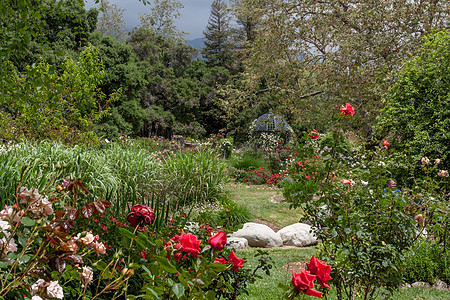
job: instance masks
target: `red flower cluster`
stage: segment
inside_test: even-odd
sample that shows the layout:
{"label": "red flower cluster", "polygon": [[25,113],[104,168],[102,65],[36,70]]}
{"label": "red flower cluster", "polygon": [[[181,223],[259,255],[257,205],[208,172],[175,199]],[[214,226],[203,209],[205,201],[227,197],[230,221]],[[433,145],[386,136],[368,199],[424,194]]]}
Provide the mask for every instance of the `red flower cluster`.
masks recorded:
{"label": "red flower cluster", "polygon": [[146,206],[142,205],[134,205],[131,212],[127,215],[127,220],[130,224],[130,226],[135,227],[140,226],[144,224],[150,224],[153,222],[155,218],[155,214],[152,209]]}
{"label": "red flower cluster", "polygon": [[224,249],[227,242],[226,232],[220,231],[215,235],[210,238],[209,243],[211,246],[211,247],[220,252],[221,251]]}
{"label": "red flower cluster", "polygon": [[348,103],[345,104],[347,105],[342,105],[340,109],[341,113],[341,116],[353,116],[355,112],[353,107]]}
{"label": "red flower cluster", "polygon": [[263,168],[258,168],[260,169],[256,169],[250,173],[250,176],[244,179],[244,182],[249,182],[255,184],[264,184],[268,183],[269,184],[276,183],[282,179],[282,174],[275,173],[275,174],[270,173],[270,172]]}
{"label": "red flower cluster", "polygon": [[388,149],[389,142],[385,139],[383,139],[383,144],[386,149]]}
{"label": "red flower cluster", "polygon": [[315,258],[314,254],[311,259],[310,263],[307,263],[307,270],[303,270],[302,272],[298,273],[293,272],[292,284],[298,291],[304,293],[304,294],[322,298],[322,292],[314,290],[314,279],[324,288],[330,288],[330,287],[327,281],[332,279],[329,275],[331,271],[331,267],[324,262]]}

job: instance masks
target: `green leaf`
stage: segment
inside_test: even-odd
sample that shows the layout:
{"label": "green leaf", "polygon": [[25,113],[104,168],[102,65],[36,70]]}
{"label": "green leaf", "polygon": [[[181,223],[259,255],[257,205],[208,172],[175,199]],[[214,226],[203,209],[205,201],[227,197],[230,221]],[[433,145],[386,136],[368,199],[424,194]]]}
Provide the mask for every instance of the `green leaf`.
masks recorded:
{"label": "green leaf", "polygon": [[29,226],[27,227],[33,226],[35,225],[35,221],[32,219],[28,217],[24,217],[19,221],[25,226]]}
{"label": "green leaf", "polygon": [[227,268],[227,266],[223,264],[219,263],[211,263],[207,265],[207,268],[213,270],[217,272],[222,272],[226,270]]}
{"label": "green leaf", "polygon": [[214,291],[210,290],[205,294],[206,298],[206,299],[211,300],[217,299],[216,298],[216,293]]}
{"label": "green leaf", "polygon": [[150,287],[146,287],[146,290],[153,294],[154,295],[156,299],[160,300],[161,299],[157,293],[151,288]]}
{"label": "green leaf", "polygon": [[135,237],[135,235],[133,233],[128,230],[124,228],[120,227],[119,230],[122,235],[130,239],[134,239]]}
{"label": "green leaf", "polygon": [[184,294],[185,290],[185,289],[183,285],[179,283],[177,283],[173,285],[172,290],[179,300]]}
{"label": "green leaf", "polygon": [[170,273],[174,274],[177,273],[177,269],[171,264],[167,258],[161,257],[156,257],[156,259],[160,267],[167,272]]}

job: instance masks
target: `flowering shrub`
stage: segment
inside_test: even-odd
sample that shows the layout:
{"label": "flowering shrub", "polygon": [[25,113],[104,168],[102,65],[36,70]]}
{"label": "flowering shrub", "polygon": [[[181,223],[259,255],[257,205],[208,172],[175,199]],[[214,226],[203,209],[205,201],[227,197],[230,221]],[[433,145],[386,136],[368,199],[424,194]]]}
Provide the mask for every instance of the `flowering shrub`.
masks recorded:
{"label": "flowering shrub", "polygon": [[260,169],[254,169],[256,170],[250,172],[250,176],[247,176],[249,177],[243,179],[244,182],[252,184],[275,184],[281,180],[282,178],[282,174],[275,173],[275,174],[270,173],[270,172],[263,168],[258,168]]}
{"label": "flowering shrub", "polygon": [[[1,253],[0,272],[4,275],[0,283],[0,296],[7,299],[29,297],[33,299],[62,299],[67,295],[76,294],[83,298],[95,299],[98,295],[112,293],[118,295],[122,293],[116,289],[128,281],[129,275],[115,272],[99,259],[106,253],[106,246],[100,241],[100,237],[89,231],[80,232],[74,231],[78,218],[89,219],[106,211],[110,204],[105,201],[96,201],[84,204],[79,209],[68,204],[77,204],[77,195],[81,193],[88,194],[80,181],[66,180],[49,194],[43,194],[35,188],[19,187],[15,205],[6,206],[0,213],[0,243]],[[110,262],[117,264],[118,260]],[[62,206],[64,210],[57,210]]]}
{"label": "flowering shrub", "polygon": [[[370,161],[362,157],[366,155],[355,155],[345,141],[345,127],[343,122],[354,114],[354,110],[347,105],[341,108],[341,115],[336,120],[338,130],[328,135],[313,140],[306,132],[299,144],[299,160],[290,166],[290,176],[295,180],[284,192],[288,193],[293,207],[301,207],[305,214],[304,219],[312,223],[315,235],[321,242],[319,255],[327,258],[331,268],[331,278],[319,277],[318,282],[328,287],[328,280],[335,286],[338,297],[352,298],[358,296],[370,298],[381,292],[378,286],[384,286],[389,292],[400,286],[402,276],[396,266],[416,239],[420,237],[421,227],[415,224],[414,213],[424,207],[413,200],[419,197],[428,203],[427,210],[439,203],[431,201],[427,195],[417,196],[418,190],[411,191],[407,194],[395,193],[386,189],[386,181],[389,177],[386,161],[390,160],[386,143],[370,156]],[[313,279],[308,272],[296,277],[295,282],[304,281],[301,290],[315,294],[309,282]],[[314,267],[315,263],[309,263],[309,272],[320,270],[320,266]],[[424,184],[417,181],[416,185],[421,188],[429,186],[430,181]],[[425,158],[423,166],[429,166],[430,161]],[[444,232],[437,229],[432,232]]]}

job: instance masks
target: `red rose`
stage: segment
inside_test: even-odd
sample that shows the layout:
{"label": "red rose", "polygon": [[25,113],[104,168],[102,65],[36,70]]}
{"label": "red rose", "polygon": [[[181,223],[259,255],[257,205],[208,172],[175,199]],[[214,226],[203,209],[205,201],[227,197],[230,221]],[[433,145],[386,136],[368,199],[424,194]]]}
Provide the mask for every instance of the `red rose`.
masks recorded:
{"label": "red rose", "polygon": [[304,294],[322,298],[322,293],[318,291],[313,289],[314,285],[313,281],[314,281],[316,277],[315,275],[311,275],[309,271],[305,270],[304,269],[301,273],[297,273],[293,272],[292,284],[297,290],[298,291],[304,293]]}
{"label": "red rose", "polygon": [[127,217],[127,221],[130,222],[130,226],[134,227],[139,226],[144,223],[145,224],[150,224],[154,221],[155,217],[155,214],[152,209],[146,206],[142,205],[134,205],[131,212],[129,213]]}
{"label": "red rose", "polygon": [[307,270],[312,274],[317,276],[316,279],[319,284],[323,287],[326,288],[330,288],[327,281],[333,279],[330,277],[331,267],[324,262],[315,258],[314,254],[309,264],[307,263],[306,262],[307,268]]}
{"label": "red rose", "polygon": [[353,116],[355,112],[353,107],[348,103],[347,102],[345,106],[342,105],[340,109],[341,113],[341,116]]}
{"label": "red rose", "polygon": [[184,231],[179,238],[179,242],[181,245],[181,251],[188,253],[195,257],[199,257],[198,255],[200,251],[200,246],[201,240],[198,240],[196,236],[191,234],[184,234]]}
{"label": "red rose", "polygon": [[244,263],[244,259],[241,259],[236,256],[233,250],[232,250],[229,255],[229,262],[233,264],[232,270],[239,271],[239,268],[242,268]]}
{"label": "red rose", "polygon": [[222,258],[215,258],[214,264],[215,263],[217,263],[226,264],[227,262],[225,258],[221,257]]}
{"label": "red rose", "polygon": [[342,183],[345,185],[351,185],[351,181],[349,180],[344,180],[346,179],[342,180]]}
{"label": "red rose", "polygon": [[387,150],[389,143],[386,139],[385,139],[384,138],[383,143],[384,146]]}
{"label": "red rose", "polygon": [[227,238],[225,232],[221,231],[217,233],[217,234],[210,238],[209,243],[211,246],[211,247],[220,252],[221,251],[223,250],[227,242]]}
{"label": "red rose", "polygon": [[314,130],[311,131],[311,133],[310,138],[312,139],[316,139],[320,136],[318,136],[318,131],[314,129]]}

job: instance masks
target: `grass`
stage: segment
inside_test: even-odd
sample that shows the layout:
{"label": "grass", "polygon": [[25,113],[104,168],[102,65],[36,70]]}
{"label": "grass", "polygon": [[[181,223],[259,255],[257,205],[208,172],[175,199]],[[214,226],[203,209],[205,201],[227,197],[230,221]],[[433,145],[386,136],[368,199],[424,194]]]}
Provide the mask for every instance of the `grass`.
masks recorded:
{"label": "grass", "polygon": [[281,190],[275,189],[263,189],[262,186],[257,188],[255,187],[249,187],[245,185],[234,185],[230,187],[230,191],[232,199],[242,206],[247,207],[256,218],[263,221],[269,222],[281,228],[298,222],[299,218],[302,216],[301,211],[297,210],[289,209],[289,203],[285,202],[278,203],[269,201],[272,199],[279,199],[282,195]]}

